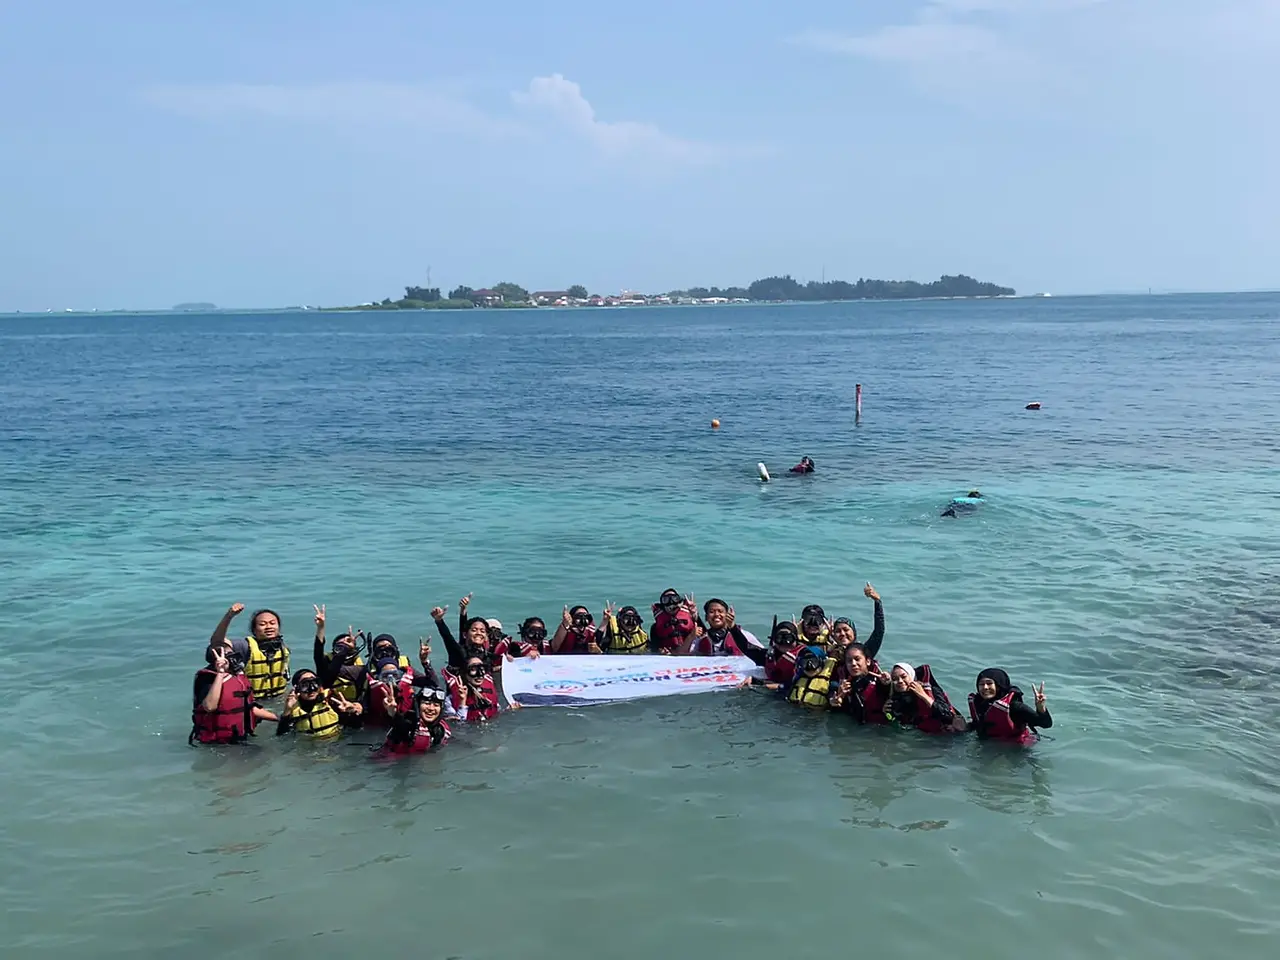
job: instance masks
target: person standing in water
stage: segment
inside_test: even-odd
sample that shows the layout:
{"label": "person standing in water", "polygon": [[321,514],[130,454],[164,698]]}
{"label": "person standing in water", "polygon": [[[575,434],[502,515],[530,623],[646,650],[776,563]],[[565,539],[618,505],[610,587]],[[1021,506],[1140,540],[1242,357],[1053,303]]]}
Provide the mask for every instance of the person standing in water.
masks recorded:
{"label": "person standing in water", "polygon": [[244,673],[244,662],[225,636],[232,619],[244,610],[243,604],[236,603],[229,608],[212,635],[205,655],[207,666],[196,673],[193,683],[193,727],[188,743],[238,743],[253,735],[258,721],[277,721],[277,715],[256,705],[251,683]]}
{"label": "person standing in water", "polygon": [[643,621],[636,607],[627,605],[616,610],[611,602],[605,604],[602,617],[603,639],[601,645],[606,653],[616,655],[639,655],[648,653],[650,640],[648,633],[644,629]]}
{"label": "person standing in water", "polygon": [[754,636],[737,625],[733,607],[724,601],[713,597],[703,605],[706,628],[697,639],[693,653],[698,656],[749,656],[745,651],[752,647],[763,656],[764,648]]}
{"label": "person standing in water", "polygon": [[278,696],[284,692],[289,680],[290,652],[282,634],[281,619],[275,611],[263,607],[252,614],[250,625],[250,635],[242,639],[232,641],[234,648],[245,664],[245,673],[252,685],[255,696],[260,699]]}
{"label": "person standing in water", "polygon": [[[872,585],[868,582],[864,586],[863,595],[874,602],[873,630],[863,646],[868,659],[875,660],[883,641],[885,623],[881,597]],[[828,645],[833,656],[840,656],[842,652],[849,644],[857,642],[857,631],[854,623],[849,617],[839,617],[833,622],[828,635]]]}
{"label": "person standing in water", "polygon": [[392,720],[381,751],[383,755],[403,755],[427,752],[448,742],[451,736],[450,728],[442,716],[447,696],[444,690],[431,687],[421,687],[415,692],[410,709],[402,709],[398,698],[389,690],[385,693],[383,710]]}
{"label": "person standing in water", "polygon": [[977,733],[979,738],[1024,745],[1033,742],[1037,737],[1035,728],[1050,728],[1054,724],[1047,707],[1043,682],[1038,689],[1032,686],[1035,704],[1034,709],[1023,702],[1022,690],[1012,684],[1006,671],[998,668],[986,668],[978,674],[975,693],[971,693],[968,698],[970,717],[969,729]]}

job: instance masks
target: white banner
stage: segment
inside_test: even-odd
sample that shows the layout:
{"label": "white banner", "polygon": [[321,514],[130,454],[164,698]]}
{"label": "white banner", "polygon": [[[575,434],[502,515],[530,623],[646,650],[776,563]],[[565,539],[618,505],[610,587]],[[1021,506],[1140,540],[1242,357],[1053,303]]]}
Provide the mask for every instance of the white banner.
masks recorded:
{"label": "white banner", "polygon": [[763,678],[763,670],[745,657],[711,657],[596,655],[545,655],[536,659],[521,658],[504,664],[502,682],[505,695],[522,706],[579,706],[649,697],[688,694],[738,688],[749,676]]}

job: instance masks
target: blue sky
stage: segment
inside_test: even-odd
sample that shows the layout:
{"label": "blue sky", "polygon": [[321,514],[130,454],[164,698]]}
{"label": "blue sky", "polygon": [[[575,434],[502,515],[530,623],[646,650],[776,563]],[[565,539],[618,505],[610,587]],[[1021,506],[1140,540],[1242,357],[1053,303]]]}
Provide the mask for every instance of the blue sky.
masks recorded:
{"label": "blue sky", "polygon": [[408,283],[487,285],[505,279],[543,290],[580,282],[599,292],[740,283],[768,275],[929,279],[952,271],[1053,293],[1159,289],[1242,289],[1280,286],[1280,132],[1274,98],[1280,87],[1280,3],[1271,0],[714,0],[645,3],[386,0],[43,0],[0,5],[0,309],[147,307],[204,299],[226,306],[351,303],[395,294]]}

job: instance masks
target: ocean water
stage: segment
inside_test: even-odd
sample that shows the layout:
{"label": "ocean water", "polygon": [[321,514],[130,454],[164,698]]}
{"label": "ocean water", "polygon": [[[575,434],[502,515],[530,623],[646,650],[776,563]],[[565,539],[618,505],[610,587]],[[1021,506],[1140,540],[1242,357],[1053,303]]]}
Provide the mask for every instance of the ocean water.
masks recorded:
{"label": "ocean water", "polygon": [[[1236,295],[521,312],[0,318],[0,666],[4,671],[0,956],[11,957],[347,957],[375,950],[440,958],[923,955],[966,958],[1273,957],[1280,942],[1280,693],[1280,295]],[[513,624],[531,613],[553,619],[567,602],[649,604],[665,586],[728,599],[754,632],[814,600],[870,629],[869,579],[885,597],[885,661],[929,662],[958,703],[983,665],[1004,665],[1023,688],[1043,680],[1056,727],[1030,751],[851,727],[840,718],[800,714],[749,690],[573,710],[526,710],[458,736],[442,753],[389,765],[368,760],[369,734],[321,747],[262,734],[247,748],[189,749],[190,681],[210,632],[230,602],[278,609],[298,665],[309,662],[311,603],[326,603],[332,627],[357,624],[412,641],[429,631],[428,609],[474,591],[474,611]],[[977,485],[990,497],[981,513],[952,522],[937,516],[948,498]],[[804,453],[818,462],[814,477],[784,475]],[[854,416],[856,382],[864,384],[864,418]],[[761,459],[777,479],[755,481]]]}

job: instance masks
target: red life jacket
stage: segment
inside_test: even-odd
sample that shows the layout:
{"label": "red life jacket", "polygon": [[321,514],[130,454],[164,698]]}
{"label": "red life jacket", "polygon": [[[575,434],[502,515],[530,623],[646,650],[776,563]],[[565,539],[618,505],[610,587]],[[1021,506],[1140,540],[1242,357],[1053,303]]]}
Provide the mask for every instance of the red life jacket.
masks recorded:
{"label": "red life jacket", "polygon": [[429,728],[421,724],[416,728],[413,739],[408,742],[392,742],[389,738],[384,744],[384,749],[388,754],[403,755],[425,753],[439,744],[447,743],[451,736],[451,732],[446,722],[441,718],[438,722],[442,730],[441,738],[437,741],[433,738]]}
{"label": "red life jacket", "polygon": [[566,633],[565,638],[559,650],[559,655],[576,654],[588,654],[587,648],[590,643],[595,641],[597,631],[594,625],[589,625],[581,634],[575,629],[569,629]]}
{"label": "red life jacket", "polygon": [[797,655],[802,648],[802,644],[797,644],[779,653],[775,653],[776,648],[772,644],[766,654],[764,667],[767,681],[776,683],[790,684],[794,678]]}
{"label": "red life jacket", "polygon": [[[206,711],[201,703],[196,703],[193,709],[193,729],[188,742],[213,743],[233,743],[241,741],[253,734],[256,724],[253,714],[254,699],[250,680],[243,673],[230,676],[222,683],[218,705],[211,711]],[[216,676],[216,672],[211,669],[201,669],[196,676]]]}
{"label": "red life jacket", "polygon": [[716,653],[716,647],[712,642],[712,636],[709,632],[698,637],[698,643],[694,648],[694,653],[702,657],[741,657],[742,653],[737,646],[737,641],[733,639],[733,632],[731,629],[724,637],[723,652]]}
{"label": "red life jacket", "polygon": [[450,670],[446,670],[444,676],[451,704],[459,719],[465,722],[479,722],[492,719],[498,715],[500,709],[496,685],[492,675],[486,674],[481,684],[479,693],[488,702],[486,707],[478,707],[476,691],[459,676]]}
{"label": "red life jacket", "polygon": [[[896,719],[900,724],[914,727],[924,733],[933,734],[950,733],[955,732],[949,721],[945,722],[938,718],[933,711],[924,707],[923,703],[913,696],[915,707],[913,714]],[[930,666],[926,664],[916,667],[916,678],[927,693],[954,710],[945,692],[940,687],[934,685]],[[886,694],[886,706],[892,697],[891,687],[890,692]],[[894,718],[887,712],[885,717],[892,722]]]}
{"label": "red life jacket", "polygon": [[1015,723],[1011,716],[1010,708],[1015,696],[1015,692],[1011,690],[1003,696],[989,703],[983,716],[980,719],[976,708],[978,697],[972,692],[968,697],[970,717],[975,730],[980,738],[1024,745],[1034,742],[1037,734],[1025,723]]}
{"label": "red life jacket", "polygon": [[694,626],[692,615],[685,611],[681,611],[684,615],[684,621],[683,626],[680,622],[680,613],[674,618],[664,610],[655,606],[655,619],[650,634],[651,644],[658,650],[673,650],[682,645],[687,638],[690,628]]}
{"label": "red life jacket", "polygon": [[[851,695],[860,698],[863,710],[862,717],[862,722],[866,724],[881,725],[889,723],[884,713],[884,707],[888,701],[890,694],[890,688],[882,687],[872,678],[860,691],[854,690]],[[878,664],[873,663],[873,669],[878,672]]]}
{"label": "red life jacket", "polygon": [[[387,684],[383,681],[370,679],[368,684],[367,707],[364,713],[365,724],[386,727],[391,725],[392,719],[387,713],[384,701]],[[398,711],[402,713],[413,709],[413,687],[409,673],[396,684],[396,699]]]}
{"label": "red life jacket", "polygon": [[494,658],[500,662],[507,654],[516,659],[527,657],[536,650],[541,654],[542,650],[537,650],[534,644],[519,638],[507,637],[498,642],[494,649]]}

